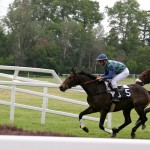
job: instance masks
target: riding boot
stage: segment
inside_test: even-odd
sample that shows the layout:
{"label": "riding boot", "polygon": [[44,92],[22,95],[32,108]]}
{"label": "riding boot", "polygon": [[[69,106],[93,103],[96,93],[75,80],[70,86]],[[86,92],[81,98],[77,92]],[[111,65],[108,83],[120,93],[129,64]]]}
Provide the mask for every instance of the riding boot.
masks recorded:
{"label": "riding boot", "polygon": [[113,98],[112,99],[113,104],[114,103],[118,103],[119,101],[119,93],[118,88],[114,88],[113,90],[115,93]]}

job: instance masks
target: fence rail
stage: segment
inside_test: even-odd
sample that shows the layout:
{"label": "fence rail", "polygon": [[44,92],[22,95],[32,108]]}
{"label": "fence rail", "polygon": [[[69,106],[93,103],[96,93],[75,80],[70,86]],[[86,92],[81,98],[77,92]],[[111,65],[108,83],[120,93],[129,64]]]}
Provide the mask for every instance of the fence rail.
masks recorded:
{"label": "fence rail", "polygon": [[[66,98],[65,98],[58,96],[52,95],[48,93],[48,88],[58,88],[58,87],[62,82],[58,75],[56,74],[54,70],[43,69],[39,68],[20,67],[12,66],[0,66],[0,69],[10,70],[14,70],[14,75],[10,75],[2,73],[0,73],[0,76],[7,78],[12,79],[12,81],[0,81],[0,89],[8,90],[11,91],[11,101],[9,102],[5,102],[7,101],[0,100],[0,104],[10,106],[10,119],[13,123],[14,119],[15,107],[23,108],[28,109],[36,110],[41,112],[41,124],[43,124],[45,123],[46,113],[51,113],[65,116],[78,118],[78,115],[76,114],[60,111],[55,110],[47,109],[48,101],[48,99],[52,99],[60,101],[62,101],[79,105],[87,106],[89,105],[85,102],[84,102],[77,100]],[[24,93],[38,96],[43,98],[42,107],[38,107],[20,104],[16,103],[16,92],[20,92]],[[20,77],[18,76],[19,72],[19,71],[36,72],[41,72],[45,73],[52,74],[57,84],[53,83],[36,80]],[[39,92],[25,89],[20,88],[20,86],[32,86],[43,87],[43,92]],[[99,118],[84,116],[83,119],[85,119],[95,121],[99,121]],[[84,92],[82,88],[79,86],[77,87],[72,89],[72,90],[82,92]],[[107,126],[110,127],[111,127],[111,114],[109,114],[108,117],[108,122]],[[17,87],[18,85],[19,87],[19,88]]]}

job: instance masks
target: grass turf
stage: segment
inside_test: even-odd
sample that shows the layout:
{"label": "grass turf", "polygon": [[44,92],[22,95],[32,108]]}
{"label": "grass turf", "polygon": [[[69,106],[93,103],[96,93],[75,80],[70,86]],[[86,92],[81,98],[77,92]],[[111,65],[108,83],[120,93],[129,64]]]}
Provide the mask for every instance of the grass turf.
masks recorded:
{"label": "grass turf", "polygon": [[[67,117],[51,114],[46,113],[46,121],[44,125],[40,124],[41,116],[41,112],[25,109],[19,108],[15,108],[15,119],[13,123],[11,123],[9,119],[10,117],[10,107],[8,106],[0,105],[0,123],[1,125],[6,124],[12,124],[20,128],[22,128],[26,130],[35,131],[50,131],[54,132],[67,134],[82,137],[106,138],[111,138],[111,135],[110,135],[99,129],[99,123],[97,122],[85,120],[85,124],[89,129],[89,133],[85,133],[82,129],[79,128],[79,123],[78,118],[73,118]],[[55,100],[49,98],[48,103],[48,109],[50,109],[69,112],[78,114],[86,108],[86,106],[82,106]],[[33,96],[31,95],[17,92],[16,97],[16,103],[34,106],[38,107],[42,107],[42,97]],[[59,91],[59,89],[53,88],[48,90],[49,94],[65,97],[74,99],[86,102],[86,94],[77,92],[68,91],[64,93]],[[132,123],[118,133],[116,138],[131,138],[130,135],[131,130],[134,125],[134,124],[138,117],[138,116],[133,109],[131,113]],[[112,114],[112,127],[117,127],[122,123],[124,122],[124,118],[122,114],[122,111],[118,112],[116,112]],[[141,128],[138,129],[136,133],[136,138],[141,139],[150,139],[150,128],[148,127],[150,122],[149,123],[149,119],[146,124],[147,126],[146,130],[141,130]],[[1,94],[0,93],[0,98],[1,100],[10,101],[10,97],[11,93],[10,91],[2,90],[0,90]],[[130,84],[134,83],[134,82],[133,78],[129,78],[119,83],[122,84]],[[26,88],[28,87],[23,87],[21,88],[29,89],[42,92],[43,90],[42,88],[38,87],[34,87]],[[90,116],[99,117],[99,113],[95,113],[97,114],[89,115]],[[145,88],[149,90],[150,86],[146,84]],[[53,82],[51,78],[45,79],[45,78],[42,80],[49,80]],[[148,114],[147,117],[150,118],[150,114]]]}

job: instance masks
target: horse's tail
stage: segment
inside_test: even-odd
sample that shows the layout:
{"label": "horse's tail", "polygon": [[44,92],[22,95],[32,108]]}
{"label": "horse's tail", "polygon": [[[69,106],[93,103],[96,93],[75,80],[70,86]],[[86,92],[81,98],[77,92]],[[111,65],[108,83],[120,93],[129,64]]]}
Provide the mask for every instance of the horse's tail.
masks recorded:
{"label": "horse's tail", "polygon": [[147,92],[150,94],[150,91]]}

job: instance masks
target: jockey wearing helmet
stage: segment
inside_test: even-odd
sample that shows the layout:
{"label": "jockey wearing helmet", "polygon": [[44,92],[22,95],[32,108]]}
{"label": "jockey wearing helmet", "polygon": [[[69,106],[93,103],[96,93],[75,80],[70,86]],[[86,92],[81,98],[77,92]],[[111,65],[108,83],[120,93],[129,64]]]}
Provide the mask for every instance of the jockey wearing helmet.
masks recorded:
{"label": "jockey wearing helmet", "polygon": [[129,71],[125,64],[124,64],[121,62],[112,60],[108,60],[108,58],[106,54],[100,54],[97,58],[97,63],[103,66],[105,70],[104,75],[97,77],[97,80],[107,79],[111,81],[110,82],[114,92],[115,92],[114,96],[112,100],[112,102],[117,103],[115,102],[119,102],[119,94],[117,86],[117,82],[124,79],[125,78],[129,75]]}

